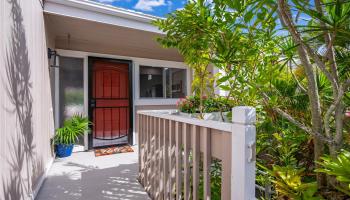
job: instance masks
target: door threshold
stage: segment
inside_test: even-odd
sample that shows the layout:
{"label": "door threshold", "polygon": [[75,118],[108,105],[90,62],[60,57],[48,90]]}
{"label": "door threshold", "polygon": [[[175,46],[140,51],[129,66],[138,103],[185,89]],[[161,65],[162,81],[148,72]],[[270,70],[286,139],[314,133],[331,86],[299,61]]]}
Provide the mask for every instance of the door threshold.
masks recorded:
{"label": "door threshold", "polygon": [[128,143],[123,143],[119,144],[115,144],[111,145],[101,146],[93,147],[92,150],[99,149],[107,148],[114,147],[122,146],[127,145],[128,145],[132,146]]}
{"label": "door threshold", "polygon": [[110,146],[124,144],[128,144],[128,136],[126,136],[124,137],[112,140],[105,140],[97,139],[93,138],[93,148],[97,148]]}

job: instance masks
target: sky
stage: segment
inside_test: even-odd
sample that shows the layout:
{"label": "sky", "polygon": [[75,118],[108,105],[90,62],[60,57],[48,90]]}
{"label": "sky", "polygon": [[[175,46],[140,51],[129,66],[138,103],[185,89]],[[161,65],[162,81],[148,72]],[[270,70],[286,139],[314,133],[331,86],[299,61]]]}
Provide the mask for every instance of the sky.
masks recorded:
{"label": "sky", "polygon": [[133,10],[157,16],[164,17],[166,16],[166,14],[170,13],[175,10],[183,8],[186,2],[186,0],[94,0],[94,1],[115,6]]}

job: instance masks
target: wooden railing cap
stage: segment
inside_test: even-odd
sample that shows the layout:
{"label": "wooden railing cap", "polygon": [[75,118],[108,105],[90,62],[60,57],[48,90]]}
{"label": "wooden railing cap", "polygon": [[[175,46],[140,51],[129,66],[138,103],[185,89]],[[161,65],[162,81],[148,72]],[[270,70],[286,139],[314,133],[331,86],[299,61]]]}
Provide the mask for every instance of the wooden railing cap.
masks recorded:
{"label": "wooden railing cap", "polygon": [[254,125],[256,121],[256,110],[254,107],[244,106],[239,106],[232,108],[232,122],[235,123],[247,125]]}
{"label": "wooden railing cap", "polygon": [[218,130],[228,132],[232,132],[232,123],[221,122],[217,121],[205,120],[198,119],[181,116],[175,113],[178,113],[177,110],[142,110],[144,111],[139,111],[136,113],[143,115],[160,118],[171,120],[194,125]]}

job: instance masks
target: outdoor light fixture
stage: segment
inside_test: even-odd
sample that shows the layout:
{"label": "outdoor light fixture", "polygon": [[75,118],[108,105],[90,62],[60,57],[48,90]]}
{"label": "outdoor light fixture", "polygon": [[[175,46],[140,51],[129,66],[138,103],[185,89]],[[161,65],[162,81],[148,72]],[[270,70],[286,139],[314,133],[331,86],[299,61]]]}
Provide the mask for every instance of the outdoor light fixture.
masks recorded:
{"label": "outdoor light fixture", "polygon": [[51,48],[48,48],[48,56],[50,67],[54,67],[58,68],[59,66],[59,55],[58,55],[56,50],[52,50]]}

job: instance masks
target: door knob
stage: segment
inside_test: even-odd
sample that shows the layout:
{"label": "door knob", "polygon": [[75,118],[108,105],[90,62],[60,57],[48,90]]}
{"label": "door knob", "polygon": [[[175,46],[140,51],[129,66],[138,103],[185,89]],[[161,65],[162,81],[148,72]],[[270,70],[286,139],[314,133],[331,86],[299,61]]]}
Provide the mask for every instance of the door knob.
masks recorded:
{"label": "door knob", "polygon": [[90,107],[92,108],[96,107],[96,100],[95,99],[91,99],[90,102]]}

